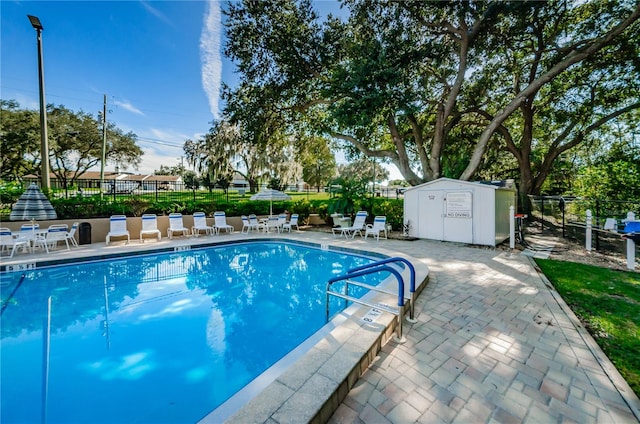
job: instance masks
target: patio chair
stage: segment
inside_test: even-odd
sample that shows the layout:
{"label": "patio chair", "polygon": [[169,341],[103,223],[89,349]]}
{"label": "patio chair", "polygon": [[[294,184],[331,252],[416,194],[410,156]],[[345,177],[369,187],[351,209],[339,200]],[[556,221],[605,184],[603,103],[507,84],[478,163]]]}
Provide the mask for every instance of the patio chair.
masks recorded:
{"label": "patio chair", "polygon": [[62,241],[66,244],[67,250],[70,250],[69,242],[67,238],[68,230],[68,226],[65,224],[56,224],[49,226],[47,232],[41,237],[37,237],[34,241],[34,247],[41,246],[48,254],[50,250],[54,250],[57,246],[58,242]]}
{"label": "patio chair", "polygon": [[168,227],[167,232],[169,239],[173,238],[174,233],[182,233],[183,236],[188,236],[190,232],[184,225],[183,221],[183,217],[181,213],[170,213],[169,218],[169,229]]}
{"label": "patio chair", "polygon": [[385,239],[387,239],[386,216],[375,216],[373,224],[368,224],[365,229],[365,234],[364,238],[366,239],[368,235],[372,235],[379,241],[381,233],[383,234]]}
{"label": "patio chair", "polygon": [[22,240],[26,240],[31,241],[35,239],[37,234],[41,233],[39,224],[35,223],[36,224],[22,224],[18,234],[18,238]]}
{"label": "patio chair", "polygon": [[110,217],[110,230],[106,237],[106,245],[109,245],[112,237],[127,237],[125,244],[128,244],[130,240],[130,235],[127,229],[126,220],[126,215],[114,215]]}
{"label": "patio chair", "polygon": [[228,233],[233,233],[234,227],[226,223],[226,215],[224,211],[215,211],[214,214],[214,228],[217,234],[219,234],[221,229]]}
{"label": "patio chair", "polygon": [[255,218],[255,222],[252,222],[249,217],[245,216],[247,215],[242,215],[241,218],[243,225],[242,230],[241,228],[241,233],[246,233],[248,234],[252,229],[258,231],[260,228],[259,222],[257,221],[257,217],[253,216]]}
{"label": "patio chair", "polygon": [[241,215],[241,219],[242,223],[241,233],[245,233],[245,229],[246,229],[246,233],[248,233],[250,229],[250,226],[248,217],[245,215]]}
{"label": "patio chair", "polygon": [[362,231],[365,227],[366,222],[365,222],[368,215],[367,211],[358,211],[356,214],[353,225],[349,227],[336,227],[332,228],[332,232],[335,236],[337,234],[340,236],[344,235],[347,238],[350,234],[353,239],[357,231],[362,237]]}
{"label": "patio chair", "polygon": [[297,214],[292,214],[291,217],[290,221],[283,224],[282,229],[283,231],[286,230],[290,233],[293,226],[294,228],[295,226],[296,230],[299,230],[298,223],[298,219],[299,215]]}
{"label": "patio chair", "polygon": [[35,223],[33,224],[23,224],[20,229],[18,233],[13,235],[21,242],[26,241],[28,245],[30,251],[33,252],[33,248],[35,243],[36,238],[41,237],[43,232],[40,228],[39,224]]}
{"label": "patio chair", "polygon": [[212,227],[207,225],[206,220],[206,216],[204,212],[194,212],[193,215],[194,224],[192,227],[192,234],[197,237],[203,230],[206,235],[211,235],[216,230]]}
{"label": "patio chair", "polygon": [[153,235],[159,242],[161,239],[161,233],[157,226],[157,216],[154,214],[143,214],[141,218],[142,224],[142,228],[140,232],[140,242],[144,244],[144,235]]}
{"label": "patio chair", "polygon": [[78,247],[78,243],[75,238],[75,234],[79,226],[79,222],[74,222],[71,227],[71,228],[66,234],[66,239],[71,242],[71,243],[74,247]]}
{"label": "patio chair", "polygon": [[258,231],[265,227],[260,223],[260,222],[255,214],[250,214],[249,217],[249,224],[251,228],[251,229],[255,229]]}
{"label": "patio chair", "polygon": [[40,226],[38,223],[33,223],[35,224],[22,224],[20,230],[21,231],[26,231],[39,230]]}
{"label": "patio chair", "polygon": [[269,233],[272,229],[273,230],[279,233],[280,231],[280,227],[279,223],[278,218],[277,216],[269,216],[264,226],[265,232]]}
{"label": "patio chair", "polygon": [[12,234],[11,229],[2,227],[4,228],[0,228],[0,253],[4,250],[10,251],[9,257],[12,258],[17,248],[21,247],[25,250],[30,249],[30,242],[25,239],[21,239],[16,235]]}
{"label": "patio chair", "polygon": [[283,213],[278,215],[278,225],[280,230],[282,230],[284,225],[287,221],[287,215]]}

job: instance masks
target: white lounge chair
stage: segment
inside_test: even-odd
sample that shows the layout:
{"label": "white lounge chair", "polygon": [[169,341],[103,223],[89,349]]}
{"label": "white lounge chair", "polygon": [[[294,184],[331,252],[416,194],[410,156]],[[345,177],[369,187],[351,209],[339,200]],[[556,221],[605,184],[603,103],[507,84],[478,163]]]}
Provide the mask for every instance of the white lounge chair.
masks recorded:
{"label": "white lounge chair", "polygon": [[25,224],[21,225],[21,227],[17,237],[19,240],[24,241],[26,240],[29,244],[31,250],[32,249],[34,240],[39,237],[44,233],[40,229],[40,225],[36,223],[34,224]]}
{"label": "white lounge chair", "polygon": [[21,227],[20,231],[26,231],[39,230],[40,226],[38,223],[33,223],[35,224],[22,224]]}
{"label": "white lounge chair", "polygon": [[221,229],[228,233],[233,233],[234,227],[226,223],[226,215],[224,211],[215,211],[214,214],[214,228],[217,234],[219,234]]}
{"label": "white lounge chair", "polygon": [[174,233],[180,233],[185,237],[189,235],[189,230],[184,225],[183,221],[183,217],[181,213],[170,213],[169,218],[169,227],[167,230],[167,234],[170,240],[173,238]]}
{"label": "white lounge chair", "polygon": [[248,217],[246,215],[242,215],[241,218],[243,225],[242,230],[241,228],[241,233],[247,233],[247,234],[252,230],[254,230],[259,231],[260,227],[258,220],[257,222],[257,218],[254,214],[253,216],[255,220],[255,221],[251,222],[253,221]]}
{"label": "white lounge chair", "polygon": [[245,233],[245,229],[247,234],[250,230],[250,225],[248,217],[246,215],[242,215],[241,218],[242,224],[241,233]]}
{"label": "white lounge chair", "polygon": [[378,241],[382,233],[387,240],[386,216],[375,216],[373,224],[368,224],[365,229],[365,240],[369,234],[370,235],[374,236]]}
{"label": "white lounge chair", "polygon": [[46,230],[43,232],[40,228],[39,224],[35,223],[33,224],[25,224],[21,225],[20,231],[16,234],[14,234],[20,242],[26,241],[28,245],[31,252],[33,252],[33,248],[35,244],[36,239],[43,237]]}
{"label": "white lounge chair", "polygon": [[78,243],[75,238],[75,234],[79,226],[79,222],[74,222],[72,225],[71,229],[67,232],[66,237],[67,240],[70,241],[73,246],[78,247]]}
{"label": "white lounge chair", "polygon": [[359,233],[362,237],[362,230],[364,230],[366,223],[366,219],[368,215],[367,211],[360,211],[356,213],[354,222],[352,226],[348,227],[336,227],[332,228],[332,232],[335,236],[337,234],[340,236],[344,235],[346,237],[350,236],[354,238],[356,233]]}
{"label": "white lounge chair", "polygon": [[68,226],[65,224],[55,224],[48,227],[47,232],[35,238],[34,243],[34,247],[42,247],[48,254],[50,250],[54,250],[57,246],[58,242],[63,241],[66,245],[68,251],[70,248],[67,236],[68,232]]}
{"label": "white lounge chair", "polygon": [[282,230],[284,225],[287,221],[287,215],[283,213],[278,215],[278,224],[280,232]]}
{"label": "white lounge chair", "polygon": [[15,252],[18,247],[22,247],[24,249],[30,249],[30,244],[29,240],[17,238],[19,237],[13,234],[9,228],[0,228],[0,252],[4,250],[10,250],[10,257],[12,258]]}
{"label": "white lounge chair", "polygon": [[261,225],[260,222],[255,214],[250,214],[249,217],[249,224],[251,228],[256,230],[259,231],[263,228],[264,228],[264,225]]}
{"label": "white lounge chair", "polygon": [[130,235],[127,229],[126,219],[126,215],[114,215],[110,217],[110,230],[106,237],[106,245],[109,245],[112,237],[126,237],[127,239],[125,244],[128,244],[130,240]]}
{"label": "white lounge chair", "polygon": [[210,235],[216,230],[212,227],[207,225],[206,220],[206,216],[204,212],[194,212],[193,215],[194,224],[192,227],[192,234],[197,237],[203,230],[206,235]]}
{"label": "white lounge chair", "polygon": [[283,231],[286,230],[291,233],[291,229],[295,226],[296,230],[299,230],[298,223],[299,214],[292,214],[291,217],[290,221],[283,224],[282,229]]}
{"label": "white lounge chair", "polygon": [[154,214],[143,214],[141,218],[142,224],[142,228],[140,232],[140,242],[144,244],[144,235],[151,235],[155,237],[159,242],[161,239],[161,233],[157,226],[157,216]]}

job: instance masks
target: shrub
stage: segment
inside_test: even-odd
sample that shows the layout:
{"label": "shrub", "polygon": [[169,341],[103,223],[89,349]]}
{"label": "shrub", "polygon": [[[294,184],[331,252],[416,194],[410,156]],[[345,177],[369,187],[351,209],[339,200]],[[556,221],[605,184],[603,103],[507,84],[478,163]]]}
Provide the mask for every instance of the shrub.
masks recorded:
{"label": "shrub", "polygon": [[[75,196],[68,198],[57,198],[50,200],[60,219],[71,219],[101,217],[108,217],[115,214],[122,214],[130,216],[139,216],[145,213],[164,215],[174,212],[190,215],[197,211],[203,211],[208,216],[212,216],[214,212],[218,210],[225,211],[227,216],[249,215],[253,213],[257,215],[269,215],[269,201],[243,201],[233,200],[229,202],[219,201],[215,202],[202,200],[162,201],[155,202],[149,199],[133,197],[113,203],[113,198],[95,196]],[[357,210],[367,210],[372,221],[374,215],[386,215],[388,223],[392,225],[394,229],[402,229],[403,219],[403,200],[365,196],[350,199],[349,203]],[[288,209],[292,213],[297,213],[301,222],[305,222],[311,213],[318,214],[326,221],[331,212],[337,210],[331,206],[335,199],[313,200],[299,198],[294,201],[279,201],[273,203],[273,210],[276,214]]]}
{"label": "shrub", "polygon": [[392,225],[393,230],[401,230],[403,225],[403,216],[404,212],[403,207],[403,201],[397,199],[375,198],[371,207],[370,212],[373,216],[380,215],[385,215],[387,219],[387,223]]}
{"label": "shrub", "polygon": [[21,195],[25,192],[25,188],[23,188],[21,183],[17,181],[10,182],[0,181],[0,203],[10,205],[16,202]]}
{"label": "shrub", "polygon": [[312,209],[311,203],[307,199],[303,199],[293,203],[291,207],[291,213],[298,213],[300,222],[306,222]]}
{"label": "shrub", "polygon": [[105,198],[101,199],[100,196],[91,196],[87,197],[79,196],[68,198],[55,198],[51,199],[51,203],[55,210],[59,219],[69,219],[103,217],[108,217],[115,214],[133,215],[131,207],[125,203],[113,203]]}
{"label": "shrub", "polygon": [[134,216],[140,216],[147,211],[151,203],[144,198],[134,197],[125,199],[122,203],[127,206],[133,215]]}

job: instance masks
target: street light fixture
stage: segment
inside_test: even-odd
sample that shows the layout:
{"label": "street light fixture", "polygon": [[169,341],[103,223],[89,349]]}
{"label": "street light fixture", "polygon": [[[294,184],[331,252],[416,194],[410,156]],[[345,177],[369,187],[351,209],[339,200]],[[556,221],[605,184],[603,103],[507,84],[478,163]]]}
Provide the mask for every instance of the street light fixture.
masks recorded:
{"label": "street light fixture", "polygon": [[49,164],[49,152],[48,145],[47,124],[46,107],[44,87],[43,55],[42,46],[42,34],[43,27],[38,17],[27,15],[31,24],[37,33],[38,64],[39,82],[40,112],[41,138],[41,188],[43,192],[48,193],[50,187]]}

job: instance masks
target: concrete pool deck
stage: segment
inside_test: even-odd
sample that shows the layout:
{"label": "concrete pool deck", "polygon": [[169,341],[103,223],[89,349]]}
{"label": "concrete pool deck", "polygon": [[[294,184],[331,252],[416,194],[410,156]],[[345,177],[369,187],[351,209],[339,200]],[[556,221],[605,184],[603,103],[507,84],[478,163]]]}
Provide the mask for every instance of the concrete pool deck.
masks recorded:
{"label": "concrete pool deck", "polygon": [[[345,367],[343,363],[332,363],[320,351],[297,362],[323,362],[327,365],[319,372],[285,375],[259,395],[261,401],[286,398],[287,402],[266,404],[255,401],[244,406],[229,422],[295,423],[304,421],[342,423],[571,422],[600,422],[637,423],[640,416],[640,401],[552,287],[527,256],[497,250],[465,247],[459,244],[425,240],[408,241],[334,238],[330,233],[307,231],[268,236],[384,253],[409,255],[429,269],[429,283],[415,302],[417,323],[404,322],[405,343],[388,342],[370,359],[372,363],[357,380],[333,389],[334,414],[327,416],[315,412],[321,395],[331,390],[332,374]],[[73,248],[70,252],[60,249],[50,254],[16,254],[13,259],[2,257],[2,265],[100,255],[227,240],[242,240],[248,236],[237,234],[156,242],[105,245],[101,243]],[[338,342],[349,348],[360,344],[360,340],[350,340],[354,329],[347,326]],[[252,234],[250,238],[265,238],[263,234]]]}

